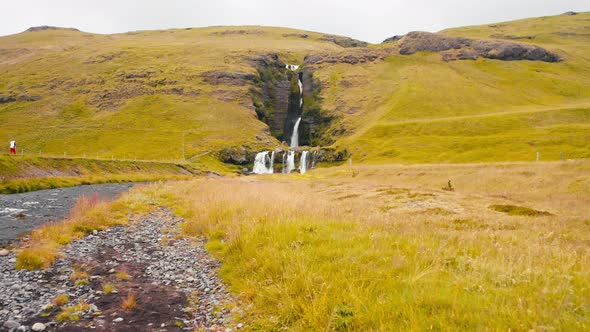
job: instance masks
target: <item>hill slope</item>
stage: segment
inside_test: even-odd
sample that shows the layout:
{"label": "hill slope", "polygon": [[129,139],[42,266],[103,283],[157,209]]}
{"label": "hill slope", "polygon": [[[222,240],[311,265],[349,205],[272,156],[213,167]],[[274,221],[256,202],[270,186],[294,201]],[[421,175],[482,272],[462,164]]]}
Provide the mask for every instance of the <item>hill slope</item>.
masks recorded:
{"label": "hill slope", "polygon": [[559,62],[527,61],[505,61],[493,59],[446,61],[437,52],[419,52],[408,56],[399,53],[407,38],[378,45],[369,45],[346,38],[290,29],[258,27],[226,27],[157,31],[143,31],[112,35],[99,35],[64,29],[43,29],[0,38],[0,139],[16,137],[24,150],[51,154],[146,159],[180,159],[184,155],[190,159],[232,147],[246,147],[246,151],[277,147],[287,137],[290,117],[285,114],[289,98],[293,98],[292,76],[280,67],[287,63],[302,64],[305,82],[302,133],[304,144],[330,144],[352,153],[355,159],[370,162],[460,162],[532,160],[538,150],[544,159],[558,159],[562,151],[567,158],[590,157],[590,13],[539,18],[484,26],[452,29],[440,32],[443,36],[499,40],[505,43],[535,44],[563,59]]}

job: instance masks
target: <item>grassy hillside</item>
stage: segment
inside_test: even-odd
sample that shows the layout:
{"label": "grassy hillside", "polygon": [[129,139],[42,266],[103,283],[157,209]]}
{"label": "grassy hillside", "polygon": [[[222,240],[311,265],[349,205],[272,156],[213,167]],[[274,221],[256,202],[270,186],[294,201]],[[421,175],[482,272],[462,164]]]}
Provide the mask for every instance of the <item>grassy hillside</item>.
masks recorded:
{"label": "grassy hillside", "polygon": [[[195,160],[230,146],[249,146],[251,151],[280,145],[270,133],[267,125],[257,119],[250,92],[255,83],[245,76],[257,74],[253,64],[262,56],[277,53],[285,63],[303,63],[305,56],[329,55],[337,60],[307,66],[321,86],[320,97],[322,113],[335,119],[324,136],[335,142],[336,147],[350,151],[356,160],[367,162],[464,162],[532,160],[539,150],[543,159],[576,158],[590,158],[588,143],[590,122],[590,12],[572,16],[562,15],[483,26],[444,30],[446,35],[533,43],[559,54],[565,60],[558,63],[488,60],[444,62],[436,52],[399,56],[396,43],[346,49],[323,34],[282,28],[250,27],[225,27],[156,31],[142,31],[111,35],[99,35],[67,30],[28,32],[0,38],[0,96],[10,96],[16,101],[0,103],[0,139],[18,138],[21,149],[38,154],[88,156],[96,158],[176,160],[185,158]],[[354,64],[347,63],[347,57],[361,57],[368,54],[381,54],[375,59]],[[237,74],[237,78],[224,78],[215,82],[206,79],[210,73]]]}
{"label": "grassy hillside", "polygon": [[[305,52],[312,50],[336,50],[342,48],[334,43],[319,40],[320,34],[308,33],[308,38],[288,36],[300,31],[276,28],[246,27],[220,27],[215,28],[136,32],[114,35],[98,35],[66,30],[52,30],[24,33],[0,38],[2,49],[0,56],[0,95],[16,95],[17,102],[0,104],[0,138],[7,141],[12,135],[18,139],[21,149],[29,152],[79,156],[86,154],[105,158],[181,159],[184,138],[188,158],[229,145],[251,144],[260,146],[278,143],[267,133],[266,125],[257,120],[253,109],[248,86],[242,82],[214,85],[205,83],[203,74],[212,71],[254,74],[253,59],[275,51],[285,54],[284,58],[300,63]],[[20,100],[30,98],[41,98],[35,101]]]}
{"label": "grassy hillside", "polygon": [[324,90],[325,107],[344,114],[341,125],[350,135],[337,143],[340,147],[349,149],[359,159],[367,161],[450,162],[533,160],[538,150],[544,159],[558,160],[561,152],[572,158],[590,158],[588,142],[590,125],[590,12],[572,16],[563,15],[475,27],[446,30],[441,32],[448,35],[487,39],[503,38],[510,41],[533,43],[558,53],[565,61],[554,63],[531,61],[504,61],[484,59],[444,62],[438,54],[424,53],[407,56],[395,55],[380,63],[362,67],[346,65],[326,66],[320,70],[322,80],[329,83],[330,88]]}
{"label": "grassy hillside", "polygon": [[83,184],[123,182],[144,182],[148,181],[189,179],[194,175],[203,174],[202,168],[213,168],[214,164],[200,165],[179,164],[156,162],[128,161],[95,160],[87,159],[55,158],[31,157],[9,157],[0,155],[0,194],[9,194],[44,189],[73,186]]}

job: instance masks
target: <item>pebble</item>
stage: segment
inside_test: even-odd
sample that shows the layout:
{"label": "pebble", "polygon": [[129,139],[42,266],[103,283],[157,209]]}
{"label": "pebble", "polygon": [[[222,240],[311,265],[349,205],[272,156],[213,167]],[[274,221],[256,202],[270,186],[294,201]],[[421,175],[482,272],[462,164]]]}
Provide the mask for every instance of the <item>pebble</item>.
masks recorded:
{"label": "pebble", "polygon": [[10,253],[9,251],[5,249],[1,249],[0,252],[0,257],[8,256]]}
{"label": "pebble", "polygon": [[47,328],[46,327],[43,323],[36,323],[32,326],[32,330],[35,331],[43,331]]}
{"label": "pebble", "polygon": [[124,319],[121,317],[114,319],[113,322],[118,323],[123,321]]}

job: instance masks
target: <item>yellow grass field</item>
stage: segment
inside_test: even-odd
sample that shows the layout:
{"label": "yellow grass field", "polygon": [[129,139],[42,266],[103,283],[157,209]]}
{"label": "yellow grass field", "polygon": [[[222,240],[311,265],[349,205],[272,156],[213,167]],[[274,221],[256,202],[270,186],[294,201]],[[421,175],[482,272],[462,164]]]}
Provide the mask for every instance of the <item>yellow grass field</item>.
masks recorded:
{"label": "yellow grass field", "polygon": [[[310,331],[479,330],[525,331],[534,330],[587,330],[590,326],[590,212],[590,163],[586,161],[568,162],[443,165],[374,165],[317,169],[306,175],[203,179],[148,186],[125,197],[127,205],[137,199],[171,207],[186,220],[181,227],[187,236],[208,236],[208,248],[223,264],[221,275],[236,298],[236,305],[244,310],[244,319],[249,329]],[[492,210],[493,205],[515,207],[510,214]],[[547,213],[530,217],[530,211]],[[454,191],[448,191],[449,179]]]}

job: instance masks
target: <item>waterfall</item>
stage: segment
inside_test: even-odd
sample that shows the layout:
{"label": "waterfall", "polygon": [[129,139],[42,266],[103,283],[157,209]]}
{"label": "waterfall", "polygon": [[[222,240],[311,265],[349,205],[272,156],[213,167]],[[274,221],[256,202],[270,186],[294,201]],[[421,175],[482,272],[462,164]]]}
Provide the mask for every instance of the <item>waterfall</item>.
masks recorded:
{"label": "waterfall", "polygon": [[298,83],[300,94],[300,109],[302,108],[303,104],[303,84],[301,78],[299,78]]}
{"label": "waterfall", "polygon": [[296,71],[299,67],[299,65],[286,64],[286,68],[292,71]]}
{"label": "waterfall", "polygon": [[287,171],[287,159],[288,151],[284,151],[283,154],[282,166],[283,165],[282,169],[282,173],[284,174],[288,174]]}
{"label": "waterfall", "polygon": [[316,149],[315,151],[313,151],[312,155],[311,166],[312,170],[314,168],[316,168],[318,152]]}
{"label": "waterfall", "polygon": [[270,164],[270,172],[271,174],[274,173],[274,163],[275,155],[275,151],[272,151],[271,155]]}
{"label": "waterfall", "polygon": [[[253,173],[258,174],[273,174],[273,159],[269,160],[268,151],[264,151],[257,154],[255,158],[254,164]],[[273,151],[272,156],[274,159],[274,153]]]}
{"label": "waterfall", "polygon": [[308,159],[309,151],[303,151],[301,155],[300,164],[300,168],[299,166],[300,172],[301,174],[305,174],[307,170],[308,163]]}
{"label": "waterfall", "polygon": [[285,161],[283,170],[284,174],[290,174],[293,169],[294,171],[295,167],[295,151],[293,151],[289,150],[287,153],[286,163]]}
{"label": "waterfall", "polygon": [[299,125],[302,118],[300,117],[299,117],[295,124],[291,138],[290,148],[295,148],[299,147],[299,134],[298,136]]}

